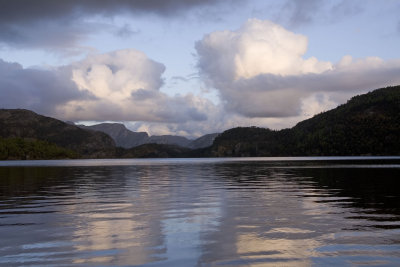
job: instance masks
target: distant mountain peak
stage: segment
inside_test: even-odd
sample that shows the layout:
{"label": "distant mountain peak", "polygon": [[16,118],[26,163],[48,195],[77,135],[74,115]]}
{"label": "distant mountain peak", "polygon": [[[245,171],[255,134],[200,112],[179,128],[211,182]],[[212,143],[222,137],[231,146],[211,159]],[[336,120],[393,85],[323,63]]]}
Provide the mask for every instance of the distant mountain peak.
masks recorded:
{"label": "distant mountain peak", "polygon": [[80,125],[81,128],[88,129],[103,132],[109,135],[115,142],[117,146],[125,148],[129,148],[137,146],[141,144],[145,140],[150,136],[145,132],[134,132],[127,129],[125,125],[121,123],[102,123],[94,125],[88,126]]}
{"label": "distant mountain peak", "polygon": [[155,143],[153,144],[175,145],[188,148],[194,149],[203,148],[211,145],[215,137],[219,134],[210,134],[206,135],[194,140],[191,140],[187,138],[182,136],[170,135],[156,135],[150,136],[144,132],[134,132],[126,128],[125,124],[119,123],[101,123],[94,125],[88,126],[80,125],[82,128],[94,130],[103,132],[111,136],[119,147],[128,148],[136,147],[144,144],[148,144]]}

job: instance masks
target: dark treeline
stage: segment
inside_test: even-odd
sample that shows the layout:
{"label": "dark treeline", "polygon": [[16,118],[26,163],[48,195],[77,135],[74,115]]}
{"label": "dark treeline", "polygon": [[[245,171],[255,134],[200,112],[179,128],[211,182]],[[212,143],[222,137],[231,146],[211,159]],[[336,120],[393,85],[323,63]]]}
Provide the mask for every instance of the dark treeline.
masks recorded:
{"label": "dark treeline", "polygon": [[24,159],[28,159],[32,160],[37,159],[61,159],[70,158],[70,159],[79,157],[78,153],[68,149],[63,148],[51,143],[45,141],[24,139],[20,138],[0,138],[0,160]]}

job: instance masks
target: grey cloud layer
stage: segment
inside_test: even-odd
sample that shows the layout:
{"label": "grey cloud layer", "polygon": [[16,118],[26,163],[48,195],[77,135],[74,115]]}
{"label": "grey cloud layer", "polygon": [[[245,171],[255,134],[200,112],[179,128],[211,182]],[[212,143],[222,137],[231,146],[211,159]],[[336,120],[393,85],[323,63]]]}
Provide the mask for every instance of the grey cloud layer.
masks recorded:
{"label": "grey cloud layer", "polygon": [[9,63],[0,59],[0,107],[5,108],[23,108],[35,110],[38,112],[49,115],[54,113],[58,106],[70,101],[78,99],[86,100],[94,98],[87,90],[79,90],[70,78],[70,72],[66,69],[62,68],[55,72],[47,70],[33,69],[25,69],[20,65],[16,63]]}
{"label": "grey cloud layer", "polygon": [[230,83],[224,85],[220,90],[227,107],[230,111],[235,112],[248,117],[284,117],[297,116],[301,115],[304,99],[315,94],[325,94],[329,95],[331,100],[338,104],[342,103],[352,96],[366,92],[370,90],[400,83],[400,62],[396,62],[393,67],[373,68],[367,69],[363,71],[357,70],[350,70],[344,73],[339,69],[325,72],[321,74],[312,74],[297,76],[286,76],[286,77],[268,74],[260,75],[250,79],[243,79]]}
{"label": "grey cloud layer", "polygon": [[353,1],[343,0],[324,1],[318,0],[286,0],[281,7],[278,13],[276,13],[277,21],[291,28],[296,28],[305,24],[320,23],[329,23],[342,21],[346,18],[352,17],[363,12],[365,5],[368,5],[369,0],[351,0]]}
{"label": "grey cloud layer", "polygon": [[[136,0],[70,0],[66,1],[50,0],[37,0],[33,1],[27,0],[0,0],[0,44],[16,47],[43,48],[69,48],[85,36],[101,29],[107,28],[107,25],[99,25],[85,20],[93,16],[97,16],[112,17],[116,15],[123,14],[139,15],[144,14],[152,14],[162,16],[171,16],[190,10],[197,8],[210,7],[221,4],[225,4],[226,1],[218,0]],[[130,30],[125,26],[115,32],[118,34],[129,34]],[[235,2],[239,0],[232,0],[229,2]]]}
{"label": "grey cloud layer", "polygon": [[123,12],[139,13],[152,13],[162,15],[172,15],[193,8],[218,4],[221,0],[131,0],[70,0],[66,1],[42,0],[37,0],[33,1],[27,0],[0,0],[0,23],[15,23],[30,22],[40,20],[54,19],[56,20],[62,17],[66,17],[76,18],[83,15],[99,14],[102,15],[112,15]]}
{"label": "grey cloud layer", "polygon": [[322,1],[318,0],[288,0],[283,7],[282,10],[285,14],[286,12],[290,13],[289,19],[289,23],[292,25],[297,25],[309,23],[313,20],[313,15],[319,10],[323,3]]}
{"label": "grey cloud layer", "polygon": [[60,67],[49,70],[27,69],[22,68],[19,64],[0,61],[0,108],[23,108],[30,109],[43,114],[67,120],[85,120],[140,121],[180,123],[188,121],[202,121],[207,119],[207,115],[204,111],[206,106],[211,104],[208,100],[198,98],[192,94],[171,97],[160,91],[163,82],[161,76],[165,69],[164,65],[149,59],[142,53],[136,50],[131,49],[117,51],[106,54],[93,55],[79,62],[75,62],[68,66]]}

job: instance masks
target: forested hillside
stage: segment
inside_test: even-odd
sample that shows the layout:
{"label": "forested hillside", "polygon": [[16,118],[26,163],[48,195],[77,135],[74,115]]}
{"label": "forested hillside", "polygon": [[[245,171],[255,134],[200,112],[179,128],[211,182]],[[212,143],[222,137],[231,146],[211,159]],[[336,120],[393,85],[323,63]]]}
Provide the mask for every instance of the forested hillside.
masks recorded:
{"label": "forested hillside", "polygon": [[277,131],[256,127],[236,128],[228,130],[218,136],[206,154],[210,156],[325,156],[352,155],[400,155],[400,85],[376,90],[367,94],[354,97],[344,104],[332,110],[317,115],[299,123],[294,128]]}
{"label": "forested hillside", "polygon": [[79,154],[71,150],[60,147],[54,144],[43,141],[38,140],[34,140],[19,138],[7,138],[5,139],[0,137],[0,160],[5,160],[22,159],[26,160],[45,159],[71,159],[78,158]]}
{"label": "forested hillside", "polygon": [[33,141],[38,140],[53,144],[59,147],[74,151],[81,156],[86,158],[113,157],[115,153],[115,143],[109,136],[103,133],[89,130],[85,130],[73,125],[68,124],[56,119],[40,115],[28,110],[20,109],[0,109],[0,137],[7,138],[20,138]]}

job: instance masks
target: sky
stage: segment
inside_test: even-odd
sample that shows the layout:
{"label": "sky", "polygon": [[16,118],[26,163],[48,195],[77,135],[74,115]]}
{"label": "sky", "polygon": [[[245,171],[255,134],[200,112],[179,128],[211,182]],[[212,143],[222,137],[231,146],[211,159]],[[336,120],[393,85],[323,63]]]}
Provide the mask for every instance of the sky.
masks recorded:
{"label": "sky", "polygon": [[65,121],[88,124],[104,122],[121,122],[134,131],[145,131],[152,135],[171,134],[193,138],[239,126],[256,126],[277,129],[291,127],[300,121],[344,103],[352,97],[378,88],[400,84],[400,1],[396,0],[135,0],[62,0],[58,1],[46,0],[0,0],[0,108],[24,108]]}

